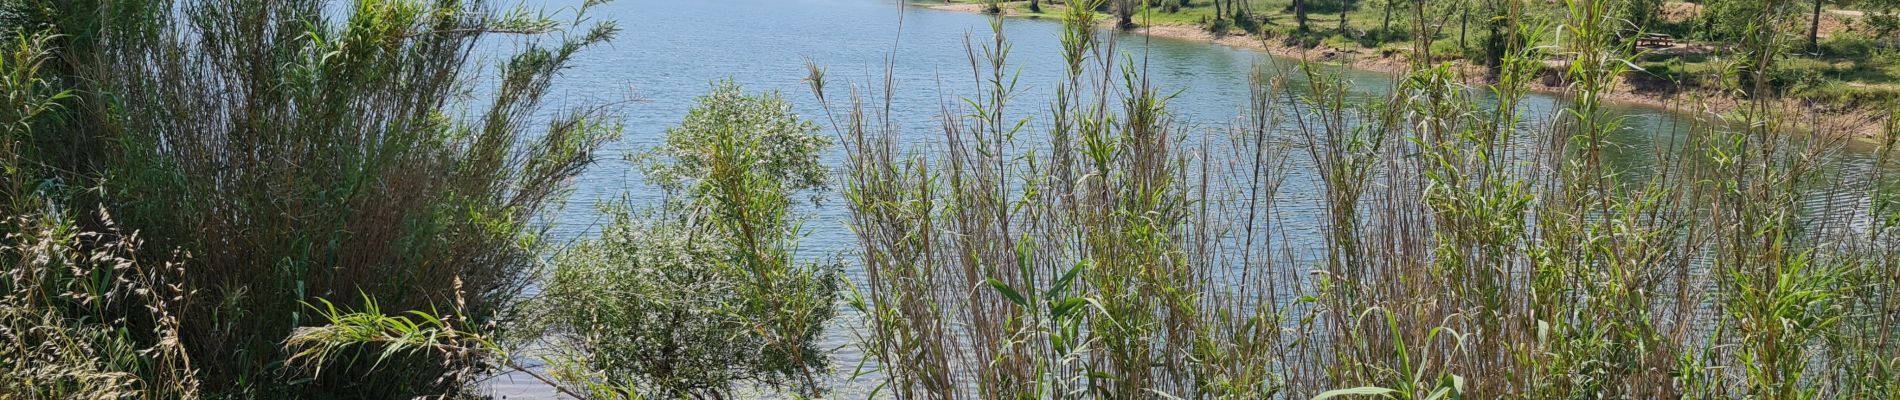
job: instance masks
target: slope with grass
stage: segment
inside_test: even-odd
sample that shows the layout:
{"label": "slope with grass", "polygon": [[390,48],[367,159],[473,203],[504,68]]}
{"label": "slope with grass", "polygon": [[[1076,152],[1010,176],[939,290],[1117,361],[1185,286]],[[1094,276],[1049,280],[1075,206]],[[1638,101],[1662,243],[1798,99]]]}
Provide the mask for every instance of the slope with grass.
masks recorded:
{"label": "slope with grass", "polygon": [[[1497,79],[1488,59],[1490,6],[1503,3],[1470,0],[1445,2],[1309,1],[1307,30],[1302,31],[1294,21],[1291,0],[1252,0],[1235,2],[1236,12],[1216,14],[1211,0],[1194,0],[1185,2],[1134,2],[1134,26],[1125,28],[1133,33],[1252,49],[1300,60],[1345,64],[1360,69],[1393,73],[1401,72],[1423,53],[1412,49],[1428,48],[1432,60],[1451,62],[1460,80],[1477,85]],[[1773,84],[1758,91],[1804,101],[1800,108],[1828,111],[1803,125],[1810,129],[1866,138],[1875,138],[1886,106],[1900,100],[1900,75],[1892,67],[1900,64],[1900,52],[1892,51],[1896,31],[1889,20],[1900,21],[1890,12],[1830,9],[1820,15],[1817,44],[1813,49],[1787,41],[1791,49],[1767,77]],[[1730,72],[1737,64],[1737,42],[1704,38],[1703,26],[1714,24],[1698,3],[1656,2],[1656,16],[1644,27],[1620,18],[1619,39],[1629,46],[1643,32],[1671,35],[1667,43],[1632,47],[1634,69],[1618,77],[1619,84],[1603,95],[1618,102],[1683,110],[1687,104],[1712,105],[1709,109],[1726,110],[1743,102],[1755,90]],[[992,3],[999,14],[1015,17],[1062,19],[1066,4],[1042,1],[1040,13],[1028,11],[1027,1],[947,0],[912,0],[913,4],[946,11],[989,12]],[[1572,90],[1560,78],[1568,61],[1555,54],[1531,89],[1557,94]],[[1527,23],[1547,23],[1565,14],[1563,2],[1529,1],[1518,12]],[[1783,15],[1778,30],[1807,32],[1808,16]],[[1115,8],[1111,4],[1095,20],[1112,21]],[[1559,46],[1558,35],[1546,35],[1546,46]],[[1420,41],[1414,32],[1431,31],[1429,41]]]}

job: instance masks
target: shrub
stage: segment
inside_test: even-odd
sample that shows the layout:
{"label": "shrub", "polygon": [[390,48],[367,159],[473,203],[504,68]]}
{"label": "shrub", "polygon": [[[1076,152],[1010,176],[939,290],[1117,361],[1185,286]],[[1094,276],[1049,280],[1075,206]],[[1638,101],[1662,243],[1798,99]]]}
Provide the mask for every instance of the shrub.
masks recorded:
{"label": "shrub", "polygon": [[727,307],[742,302],[738,286],[745,281],[736,269],[720,264],[732,251],[715,233],[671,218],[647,219],[622,212],[599,238],[580,243],[555,258],[555,267],[544,292],[546,322],[559,329],[550,331],[561,343],[574,343],[577,365],[596,373],[605,384],[672,399],[728,390],[736,382],[750,379],[769,380],[778,372],[762,364],[763,339],[749,332],[747,322]]}
{"label": "shrub", "polygon": [[1873,39],[1861,34],[1850,32],[1843,32],[1832,35],[1820,43],[1822,53],[1828,56],[1837,57],[1854,58],[1867,57],[1872,55],[1877,45]]}
{"label": "shrub", "polygon": [[1352,38],[1339,34],[1334,34],[1326,37],[1320,42],[1326,46],[1337,49],[1349,49],[1358,47],[1358,42]]}
{"label": "shrub", "polygon": [[1854,106],[1875,106],[1891,104],[1900,99],[1900,90],[1885,86],[1861,86],[1851,85],[1840,82],[1827,82],[1800,91],[1796,94],[1801,98],[1831,105]]}
{"label": "shrub", "polygon": [[1243,10],[1235,10],[1232,15],[1232,19],[1234,26],[1249,34],[1254,34],[1261,33],[1262,26],[1259,21],[1247,13]]}
{"label": "shrub", "polygon": [[1895,14],[1890,11],[1884,11],[1880,12],[1866,13],[1866,23],[1875,38],[1891,38],[1895,32],[1900,32],[1900,15]]}
{"label": "shrub", "polygon": [[[575,109],[536,127],[548,87],[575,53],[613,37],[612,24],[565,27],[545,18],[496,15],[481,1],[370,0],[341,5],[319,0],[265,2],[169,1],[121,2],[38,2],[7,17],[49,29],[62,53],[46,70],[46,81],[80,94],[58,109],[24,154],[27,164],[49,166],[38,180],[101,188],[55,195],[55,203],[98,204],[149,241],[135,258],[163,259],[176,249],[192,255],[177,283],[188,294],[175,329],[207,392],[252,397],[402,398],[459,391],[479,365],[443,363],[435,359],[394,358],[384,373],[363,374],[371,362],[339,364],[310,380],[291,370],[279,345],[296,328],[321,323],[307,314],[305,304],[321,297],[350,301],[365,293],[394,311],[425,310],[453,305],[479,327],[507,317],[539,256],[536,221],[619,127],[595,109]],[[525,33],[519,53],[503,54],[492,96],[464,107],[454,102],[468,90],[477,40],[500,32]],[[142,320],[149,311],[127,307],[97,318]],[[106,232],[98,217],[73,220],[78,232]],[[156,343],[163,338],[131,329],[135,343]],[[450,117],[472,107],[469,120]],[[374,348],[347,357],[374,357]]]}
{"label": "shrub", "polygon": [[1701,26],[1698,36],[1703,39],[1721,41],[1740,40],[1756,29],[1759,24],[1763,23],[1761,16],[1768,15],[1779,10],[1770,10],[1768,2],[1749,0],[1710,0],[1703,4],[1703,9],[1698,15],[1696,22]]}
{"label": "shrub", "polygon": [[[711,93],[698,99],[679,126],[667,130],[664,146],[639,157],[646,175],[667,191],[699,198],[716,195],[717,186],[704,184],[717,177],[722,162],[738,161],[721,157],[740,157],[761,163],[751,170],[775,194],[812,193],[826,188],[829,173],[821,161],[821,153],[831,146],[830,138],[816,134],[817,126],[797,116],[778,93],[747,95],[736,83],[725,81],[714,84]],[[718,147],[729,141],[732,148]]]}
{"label": "shrub", "polygon": [[136,398],[197,399],[199,382],[180,341],[178,310],[189,294],[176,284],[184,271],[176,256],[159,263],[140,259],[142,241],[136,233],[123,232],[103,211],[86,216],[103,230],[81,231],[64,204],[48,201],[64,190],[55,181],[43,180],[46,166],[37,161],[36,135],[72,92],[54,89],[42,70],[48,59],[48,36],[23,34],[0,43],[0,178],[0,260],[0,398]]}
{"label": "shrub", "polygon": [[1208,20],[1203,16],[1203,27],[1208,31],[1217,35],[1228,34],[1233,27],[1233,24],[1228,20],[1223,18]]}
{"label": "shrub", "polygon": [[1437,60],[1447,60],[1464,58],[1468,57],[1470,49],[1463,47],[1455,40],[1439,40],[1431,43],[1432,56]]}
{"label": "shrub", "polygon": [[826,353],[817,342],[837,300],[837,266],[803,262],[793,253],[800,234],[790,209],[793,194],[824,188],[826,176],[818,155],[831,144],[809,123],[798,118],[777,94],[747,95],[735,83],[720,83],[692,109],[680,126],[668,131],[666,144],[648,156],[648,176],[678,195],[654,211],[637,216],[625,210],[609,211],[617,217],[598,239],[585,241],[558,255],[537,313],[550,342],[571,346],[572,363],[609,387],[663,398],[702,397],[725,398],[737,384],[766,385],[814,395],[819,389],[813,374],[827,369]]}
{"label": "shrub", "polygon": [[1833,70],[1833,66],[1825,61],[1805,58],[1789,58],[1772,66],[1767,75],[1770,86],[1779,90],[1796,90],[1820,82],[1826,73]]}

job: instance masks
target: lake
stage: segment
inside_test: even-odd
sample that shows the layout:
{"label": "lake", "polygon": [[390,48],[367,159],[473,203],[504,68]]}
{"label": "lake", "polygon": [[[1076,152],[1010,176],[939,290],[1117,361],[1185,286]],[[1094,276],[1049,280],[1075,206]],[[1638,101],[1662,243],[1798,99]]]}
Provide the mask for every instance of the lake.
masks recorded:
{"label": "lake", "polygon": [[[825,126],[824,113],[804,81],[808,61],[826,68],[835,93],[844,93],[847,84],[881,82],[887,60],[894,62],[893,117],[911,144],[941,139],[940,109],[961,107],[959,97],[976,91],[964,39],[989,40],[988,16],[928,9],[879,0],[619,0],[596,8],[592,17],[618,20],[623,32],[611,46],[584,52],[554,90],[555,96],[573,104],[621,102],[628,130],[577,183],[566,210],[554,220],[553,233],[558,239],[584,238],[604,223],[592,203],[623,198],[635,205],[656,204],[660,196],[623,157],[660,144],[665,130],[678,122],[715,80],[731,79],[753,91],[779,91],[807,118]],[[1247,107],[1249,75],[1259,64],[1276,71],[1292,67],[1293,61],[1254,51],[1198,42],[1113,33],[1121,51],[1145,62],[1155,87],[1180,94],[1170,103],[1177,118],[1203,131],[1225,128]],[[1011,100],[1032,132],[1042,131],[1055,84],[1065,73],[1058,40],[1062,26],[1055,21],[1011,18],[1002,26],[1014,46],[1009,62],[1020,74],[1019,95]],[[1684,117],[1654,108],[1620,107],[1616,110],[1630,116],[1612,162],[1640,170],[1658,145],[1672,143],[1689,123]],[[845,224],[846,209],[834,198],[808,210],[810,235],[803,246],[806,257],[846,252],[855,244]],[[1287,234],[1318,239],[1321,200],[1310,167],[1288,171],[1286,221],[1313,221],[1291,226]],[[545,398],[553,394],[518,377],[505,377],[493,387],[506,398]],[[1369,94],[1392,87],[1389,74],[1349,70],[1338,71]],[[1546,115],[1561,102],[1556,96],[1532,95],[1524,103],[1528,115]],[[858,351],[843,345],[836,360],[846,374],[858,360]],[[859,384],[836,393],[839,398],[858,398],[868,387]],[[1846,157],[1867,157],[1867,146],[1850,146]],[[837,329],[835,344],[849,344],[849,332]],[[835,151],[828,161],[841,166],[844,154]],[[544,5],[552,9],[578,2],[560,1]],[[847,315],[842,324],[856,325]]]}

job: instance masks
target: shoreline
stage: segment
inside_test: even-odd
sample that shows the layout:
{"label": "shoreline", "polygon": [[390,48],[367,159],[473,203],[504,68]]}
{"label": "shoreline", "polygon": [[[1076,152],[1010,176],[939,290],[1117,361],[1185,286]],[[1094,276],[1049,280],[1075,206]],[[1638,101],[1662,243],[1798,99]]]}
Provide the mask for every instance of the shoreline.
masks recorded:
{"label": "shoreline", "polygon": [[[1197,26],[1161,24],[1141,26],[1123,32],[1141,35],[1224,46],[1259,52],[1279,57],[1393,75],[1403,74],[1412,67],[1403,56],[1377,56],[1354,50],[1342,50],[1321,45],[1310,48],[1286,45],[1254,35],[1216,35]],[[1603,98],[1609,102],[1714,118],[1724,110],[1732,110],[1742,105],[1742,100],[1715,91],[1700,89],[1644,90],[1624,76]],[[1836,105],[1806,106],[1800,101],[1782,101],[1780,106],[1800,128],[1823,132],[1823,136],[1837,137],[1845,136],[1858,141],[1875,142],[1884,132],[1883,117],[1876,110],[1859,107],[1843,107]],[[1532,92],[1561,96],[1569,93],[1568,88],[1554,82],[1547,69],[1525,87]],[[1490,85],[1483,68],[1454,60],[1454,67],[1460,79],[1468,85]],[[959,2],[946,4],[911,4],[931,10],[970,13],[984,13],[980,4]],[[1043,15],[1028,15],[1011,6],[1005,9],[1004,16],[1043,19]],[[1022,1],[1008,1],[1005,5],[1014,5]]]}

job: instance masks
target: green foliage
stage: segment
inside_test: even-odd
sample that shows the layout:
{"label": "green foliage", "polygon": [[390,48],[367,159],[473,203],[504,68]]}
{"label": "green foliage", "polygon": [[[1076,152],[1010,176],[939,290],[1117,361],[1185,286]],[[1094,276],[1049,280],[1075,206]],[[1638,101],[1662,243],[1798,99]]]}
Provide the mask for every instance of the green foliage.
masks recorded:
{"label": "green foliage", "polygon": [[[324,325],[298,328],[285,340],[284,347],[294,351],[286,362],[293,364],[302,364],[312,369],[311,374],[319,376],[326,365],[352,356],[353,347],[365,346],[377,352],[372,362],[379,365],[405,355],[439,357],[443,363],[458,364],[460,360],[476,357],[473,353],[498,348],[492,341],[455,329],[457,316],[441,317],[433,310],[413,310],[397,315],[385,314],[375,300],[364,296],[361,311],[342,310],[327,299],[317,299],[321,306],[311,305],[311,309],[324,321]],[[474,372],[465,369],[462,374]]]}
{"label": "green foliage", "polygon": [[1801,89],[1821,83],[1825,77],[1825,72],[1833,70],[1832,65],[1825,61],[1807,58],[1792,58],[1776,63],[1766,75],[1767,81],[1771,87],[1783,90]]}
{"label": "green foliage", "polygon": [[1740,42],[1762,30],[1771,30],[1779,27],[1770,25],[1782,23],[1781,16],[1789,15],[1786,6],[1792,2],[1781,0],[1711,0],[1703,4],[1703,11],[1699,17],[1698,35],[1702,38],[1710,40]]}
{"label": "green foliage", "polygon": [[[661,397],[694,396],[728,393],[738,384],[790,385],[804,379],[808,370],[823,371],[827,357],[817,348],[815,329],[790,348],[757,330],[776,317],[746,308],[756,300],[749,272],[731,264],[735,256],[728,239],[706,226],[694,226],[674,218],[641,218],[622,213],[597,239],[581,243],[559,255],[543,293],[537,321],[549,325],[547,340],[573,347],[557,353],[574,357],[584,375],[629,392]],[[816,270],[797,281],[780,282],[779,290],[802,294],[813,300],[831,299],[836,288],[826,270]],[[785,305],[812,308],[800,325],[821,327],[831,315],[828,303]]]}
{"label": "green foliage", "polygon": [[1854,58],[1862,58],[1872,56],[1880,45],[1873,38],[1854,32],[1842,32],[1830,36],[1820,42],[1821,50],[1823,54],[1833,57]]}
{"label": "green foliage", "polygon": [[534,310],[544,339],[559,346],[557,365],[574,364],[573,373],[627,394],[637,393],[652,397],[726,397],[738,385],[764,385],[812,395],[822,391],[814,376],[826,372],[828,356],[817,342],[835,312],[838,266],[805,262],[794,253],[800,233],[789,199],[798,193],[823,189],[827,175],[818,155],[831,145],[811,124],[797,117],[777,94],[748,94],[732,82],[721,82],[690,111],[680,126],[669,130],[666,145],[647,156],[649,177],[685,197],[670,201],[650,215],[634,215],[625,210],[611,210],[615,218],[598,239],[584,241],[559,254]]}
{"label": "green foliage", "polygon": [[1900,14],[1895,14],[1892,9],[1886,9],[1875,12],[1866,14],[1866,25],[1876,39],[1893,39],[1895,34],[1900,32]]}
{"label": "green foliage", "polygon": [[[323,322],[307,314],[304,302],[367,293],[390,309],[408,311],[455,303],[481,327],[506,317],[539,257],[537,221],[618,127],[602,109],[574,109],[550,120],[541,117],[547,89],[576,53],[612,38],[614,25],[589,21],[582,6],[570,26],[524,12],[497,14],[484,2],[366,1],[345,4],[316,0],[270,2],[98,1],[7,2],[7,19],[44,32],[61,56],[14,76],[37,74],[43,93],[72,93],[22,136],[8,128],[9,165],[10,202],[31,191],[58,209],[98,206],[149,241],[135,258],[164,259],[175,251],[191,255],[174,283],[189,295],[177,301],[171,343],[182,348],[208,394],[253,397],[407,397],[460,391],[474,365],[413,358],[384,360],[401,366],[367,374],[368,363],[342,362],[313,379],[290,370],[280,342],[297,328]],[[472,82],[474,43],[489,33],[522,35],[517,53],[501,52],[495,91],[464,121],[457,100]],[[156,325],[144,308],[101,310],[94,319]],[[165,343],[166,337],[139,327],[124,334],[132,344]],[[71,221],[81,233],[106,231],[101,217],[82,215]],[[349,356],[373,357],[373,348]],[[143,379],[164,376],[141,370]]]}
{"label": "green foliage", "polygon": [[790,373],[765,366],[760,352],[767,350],[761,337],[751,333],[745,319],[731,308],[742,301],[739,287],[745,280],[736,270],[719,264],[728,261],[731,251],[714,232],[669,219],[647,220],[622,213],[596,239],[582,242],[560,254],[542,295],[537,319],[551,326],[547,333],[556,343],[570,343],[583,370],[596,374],[604,384],[662,397],[677,397],[730,391],[735,382],[776,380],[774,374]]}
{"label": "green foliage", "polygon": [[[312,304],[308,307],[324,321],[325,325],[299,328],[284,340],[284,348],[292,354],[286,364],[310,369],[311,374],[321,375],[326,366],[363,357],[356,354],[366,351],[374,352],[369,369],[374,371],[388,363],[407,358],[433,359],[445,365],[469,365],[470,361],[491,362],[510,371],[522,373],[550,385],[562,394],[578,399],[587,398],[585,394],[564,387],[548,376],[532,368],[521,365],[502,344],[468,326],[468,318],[461,313],[443,314],[435,310],[413,310],[393,315],[385,313],[374,299],[362,296],[362,309],[353,310],[339,307],[326,299],[317,299],[322,307]],[[454,374],[467,375],[486,371],[465,367]],[[467,393],[453,393],[440,395],[444,399]]]}
{"label": "green foliage", "polygon": [[123,231],[103,209],[82,215],[98,229],[84,229],[77,225],[80,216],[56,200],[62,189],[48,177],[43,150],[35,147],[48,134],[49,121],[73,94],[56,88],[43,69],[50,56],[49,44],[56,38],[43,35],[20,35],[6,38],[0,46],[0,186],[0,398],[36,398],[196,399],[201,382],[181,341],[180,315],[188,295],[179,283],[185,271],[182,256],[147,250],[138,233]]}
{"label": "green foliage", "polygon": [[[12,33],[0,61],[0,167],[5,167],[0,275],[0,398],[395,397],[462,395],[473,378],[499,369],[527,373],[576,398],[727,398],[755,386],[821,397],[831,352],[818,346],[842,289],[865,319],[859,335],[878,394],[901,398],[1468,398],[1893,398],[1900,354],[1899,204],[1889,171],[1900,124],[1890,117],[1875,160],[1835,157],[1843,142],[1793,127],[1770,92],[1695,118],[1684,141],[1655,149],[1646,170],[1618,162],[1625,119],[1605,104],[1633,64],[1625,26],[1655,2],[1565,1],[1555,30],[1537,25],[1529,1],[1485,1],[1483,48],[1497,81],[1472,92],[1450,63],[1420,59],[1389,92],[1371,96],[1316,68],[1255,73],[1245,112],[1225,129],[1198,130],[1178,121],[1133,56],[1120,63],[1089,4],[1113,4],[1125,19],[1133,1],[1075,4],[1061,38],[1068,69],[1047,112],[1021,113],[999,18],[993,42],[968,44],[979,91],[943,120],[945,142],[903,150],[896,127],[856,102],[835,128],[848,141],[845,192],[864,282],[840,288],[839,265],[799,255],[803,198],[829,188],[823,154],[833,145],[776,93],[749,94],[733,82],[717,82],[642,165],[668,197],[650,208],[611,208],[601,235],[545,257],[536,221],[617,125],[596,109],[573,110],[531,129],[550,81],[577,52],[612,37],[612,26],[483,13],[480,4],[382,0],[333,9],[318,1],[197,3],[9,2],[0,18],[51,34]],[[1715,62],[1653,61],[1647,72],[1673,80],[1726,73],[1732,89],[1847,90],[1822,79],[1879,65],[1877,40],[1840,34],[1824,48],[1839,60],[1782,57],[1777,2],[1710,1],[1706,34],[1741,45]],[[492,107],[465,121],[446,113],[477,33],[527,33],[526,47],[501,65]],[[1548,115],[1521,102],[1554,52],[1565,61],[1563,102]],[[1444,58],[1476,56],[1442,35],[1411,38]],[[810,83],[824,101],[823,70],[813,68]],[[525,368],[516,357],[540,357],[548,369]],[[1314,10],[1351,7],[1355,2],[1314,2]],[[1351,33],[1317,34],[1332,43],[1349,43]],[[533,277],[538,295],[517,305]],[[1238,23],[1272,21],[1271,10]]]}
{"label": "green foliage", "polygon": [[[775,184],[774,192],[791,193],[826,189],[829,172],[821,163],[821,154],[833,144],[828,137],[816,134],[818,127],[794,114],[789,103],[777,93],[748,94],[730,80],[714,83],[710,94],[700,97],[678,126],[667,129],[664,145],[643,156],[644,174],[655,183],[671,192],[681,192],[694,200],[709,200],[720,187],[708,183],[719,163],[736,161],[725,157],[744,157],[746,161],[759,163],[753,167],[762,175],[758,178]],[[724,149],[713,145],[731,141],[743,148]]]}
{"label": "green foliage", "polygon": [[1656,32],[1663,22],[1662,18],[1664,10],[1665,0],[1627,0],[1626,3],[1616,9],[1620,13],[1618,17],[1631,28],[1647,32]]}
{"label": "green foliage", "polygon": [[[364,347],[380,348],[377,366],[397,355],[438,358],[443,365],[489,362],[530,374],[571,396],[581,398],[729,398],[735,389],[763,386],[815,397],[824,391],[817,377],[828,372],[828,353],[817,343],[836,310],[839,266],[805,262],[794,253],[800,233],[788,199],[796,193],[823,189],[826,175],[816,159],[829,145],[776,94],[746,94],[737,84],[722,82],[703,98],[679,127],[669,130],[667,144],[644,157],[653,178],[681,196],[640,214],[626,209],[603,209],[615,218],[596,239],[584,240],[557,254],[535,297],[504,343],[469,330],[462,310],[449,317],[414,311],[398,316],[384,315],[367,296],[363,311],[341,311],[326,300],[318,311],[329,324],[299,329],[285,345],[296,360],[319,369]],[[549,365],[544,374],[517,364],[513,356],[537,354]]]}
{"label": "green foliage", "polygon": [[1432,48],[1431,53],[1434,57],[1441,60],[1462,59],[1470,57],[1471,50],[1461,46],[1456,40],[1441,40],[1431,43]]}

